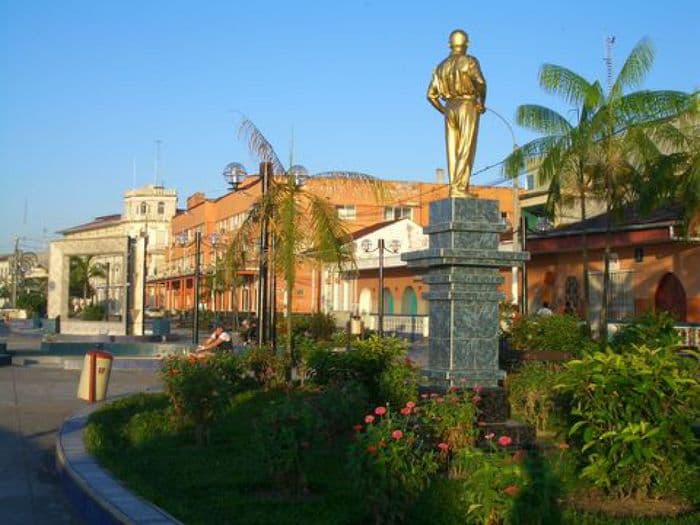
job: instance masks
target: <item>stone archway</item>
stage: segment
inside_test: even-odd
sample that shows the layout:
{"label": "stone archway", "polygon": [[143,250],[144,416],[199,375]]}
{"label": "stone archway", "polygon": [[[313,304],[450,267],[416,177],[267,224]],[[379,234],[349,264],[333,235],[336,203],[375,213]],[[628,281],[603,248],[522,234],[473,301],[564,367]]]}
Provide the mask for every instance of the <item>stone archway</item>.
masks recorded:
{"label": "stone archway", "polygon": [[686,322],[687,316],[687,300],[685,291],[681,282],[674,273],[669,272],[662,277],[657,288],[655,296],[655,310],[658,312],[663,311],[667,312],[677,321],[682,322]]}

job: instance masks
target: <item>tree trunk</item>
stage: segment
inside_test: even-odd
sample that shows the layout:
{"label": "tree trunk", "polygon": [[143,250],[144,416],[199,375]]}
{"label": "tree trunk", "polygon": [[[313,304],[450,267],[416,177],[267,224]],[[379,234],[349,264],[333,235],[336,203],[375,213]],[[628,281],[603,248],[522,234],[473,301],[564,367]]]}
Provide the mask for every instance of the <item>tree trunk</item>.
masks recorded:
{"label": "tree trunk", "polygon": [[[287,330],[287,338],[286,347],[287,358],[290,364],[290,372],[287,379],[291,380],[292,375],[291,370],[297,367],[293,355],[293,331],[292,308],[292,300],[293,284],[287,279],[286,286],[287,299],[285,307]],[[302,385],[303,383],[303,377],[302,379]]]}
{"label": "tree trunk", "polygon": [[[582,310],[584,314],[586,322],[589,322],[590,316],[589,306],[590,302],[589,277],[589,258],[587,232],[585,225],[582,231],[582,261],[583,273],[582,277],[583,289],[583,301]],[[586,211],[585,190],[581,188],[580,195],[581,217],[582,224],[586,219]]]}
{"label": "tree trunk", "polygon": [[604,257],[603,286],[601,301],[601,307],[599,325],[599,340],[601,344],[605,344],[607,337],[608,299],[610,284],[609,268],[610,258],[611,236],[611,205],[606,206],[606,231]]}

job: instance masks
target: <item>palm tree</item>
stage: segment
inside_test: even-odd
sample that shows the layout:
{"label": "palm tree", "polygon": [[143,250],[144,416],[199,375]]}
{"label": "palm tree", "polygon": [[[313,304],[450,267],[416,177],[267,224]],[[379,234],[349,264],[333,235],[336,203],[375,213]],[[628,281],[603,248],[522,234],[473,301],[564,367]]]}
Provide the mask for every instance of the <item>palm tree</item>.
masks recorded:
{"label": "palm tree", "polygon": [[[644,146],[642,138],[691,107],[692,95],[675,91],[637,91],[625,95],[626,90],[638,86],[653,64],[653,50],[649,40],[641,40],[633,49],[606,93],[599,81],[590,82],[567,68],[550,64],[542,65],[539,77],[541,87],[549,93],[562,96],[567,103],[576,105],[578,119],[574,124],[555,111],[539,105],[523,105],[518,108],[516,118],[518,124],[544,135],[518,149],[505,160],[505,173],[515,177],[528,160],[539,162],[538,173],[542,181],[549,184],[548,211],[567,204],[573,199],[579,200],[582,221],[586,220],[586,202],[592,198],[604,203],[609,219],[638,195],[635,185],[640,183],[640,176],[646,176],[639,169],[637,161]],[[601,334],[604,333],[608,307],[609,271],[611,224],[608,220],[604,261],[603,294],[601,308]],[[588,278],[588,262],[587,238],[585,228],[582,233],[584,299],[587,316],[590,305]]]}
{"label": "palm tree", "polygon": [[71,295],[76,296],[82,292],[82,298],[87,299],[89,293],[93,290],[89,279],[98,278],[105,278],[106,274],[104,266],[100,263],[93,263],[94,256],[75,256],[70,258],[70,285]]}
{"label": "palm tree", "polygon": [[246,138],[251,152],[263,162],[268,162],[272,165],[273,173],[270,190],[257,200],[230,244],[227,256],[229,261],[240,261],[240,256],[246,251],[242,248],[253,246],[263,218],[267,219],[270,234],[274,248],[267,253],[269,265],[284,277],[286,292],[285,311],[288,337],[286,351],[289,358],[293,357],[293,321],[292,317],[294,294],[298,265],[310,261],[337,265],[342,268],[354,262],[350,242],[350,236],[334,205],[309,187],[312,183],[317,188],[332,187],[340,181],[350,180],[365,186],[379,198],[383,195],[383,184],[373,177],[364,173],[342,171],[326,172],[309,176],[301,166],[291,166],[289,170],[284,169],[273,148],[264,136],[250,120],[244,119],[239,133]]}

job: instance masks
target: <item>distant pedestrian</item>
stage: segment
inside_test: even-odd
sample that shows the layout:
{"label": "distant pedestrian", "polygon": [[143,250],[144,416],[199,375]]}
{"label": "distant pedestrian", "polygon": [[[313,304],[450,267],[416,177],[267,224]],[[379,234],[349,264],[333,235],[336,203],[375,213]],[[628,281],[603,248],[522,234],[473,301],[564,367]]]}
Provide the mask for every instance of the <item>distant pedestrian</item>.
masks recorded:
{"label": "distant pedestrian", "polygon": [[549,303],[546,301],[544,301],[541,308],[536,311],[538,312],[536,312],[538,316],[549,316],[553,315],[553,311],[549,308]]}

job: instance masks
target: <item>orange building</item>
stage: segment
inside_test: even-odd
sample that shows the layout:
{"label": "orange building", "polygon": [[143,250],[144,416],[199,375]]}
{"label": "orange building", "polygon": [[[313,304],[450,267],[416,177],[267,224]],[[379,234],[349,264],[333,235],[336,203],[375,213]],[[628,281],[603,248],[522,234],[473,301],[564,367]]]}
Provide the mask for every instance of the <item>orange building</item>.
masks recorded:
{"label": "orange building", "polygon": [[[233,232],[244,220],[253,204],[260,195],[259,177],[248,177],[235,192],[230,192],[216,199],[207,199],[203,193],[196,193],[187,199],[186,209],[179,211],[172,221],[172,240],[166,255],[166,264],[148,284],[147,296],[149,304],[174,312],[191,310],[194,306],[195,232],[199,231],[202,237],[200,267],[202,272],[199,307],[219,311],[231,311],[235,301],[238,311],[254,311],[256,307],[257,283],[257,263],[252,256],[250,267],[240,272],[243,283],[234,290],[222,290],[212,282],[212,273],[216,260],[222,256]],[[344,219],[350,234],[406,218],[421,226],[428,225],[428,203],[446,197],[448,190],[446,184],[387,181],[381,198],[364,184],[352,180],[340,178],[330,180],[309,178],[306,182],[306,190],[324,197],[334,204],[340,217]],[[297,312],[325,311],[334,302],[327,297],[330,272],[306,263],[298,269],[292,308]],[[402,267],[388,270],[386,284],[392,291],[392,296],[401,297],[410,286],[419,298],[424,289],[419,276]],[[510,224],[513,216],[512,188],[471,186],[479,198],[498,200],[503,218]],[[376,283],[370,285],[377,268],[368,267],[360,272],[359,279],[367,281],[367,287],[376,289]],[[282,309],[286,301],[283,280],[279,277],[276,284],[278,308]],[[359,298],[352,298],[348,309],[357,308]],[[511,271],[503,271],[504,275],[509,279]],[[371,303],[376,309],[376,296]],[[504,289],[511,290],[509,281]]]}
{"label": "orange building", "polygon": [[[690,235],[680,235],[682,209],[670,206],[658,209],[644,218],[630,208],[622,220],[614,223],[610,241],[612,253],[610,267],[609,322],[627,319],[649,310],[670,312],[679,323],[700,323],[700,232],[697,221],[690,227]],[[606,239],[606,215],[602,214],[584,221],[571,224],[549,231],[528,235],[527,250],[532,254],[528,267],[528,292],[530,311],[534,311],[546,300],[555,311],[563,311],[567,302],[580,311],[583,306],[582,271],[582,229],[586,229],[589,254],[590,306],[590,322],[597,327],[602,294],[603,258]]]}

